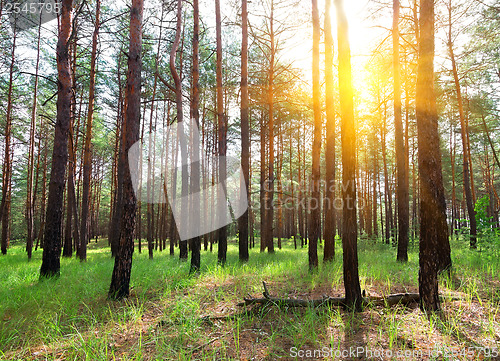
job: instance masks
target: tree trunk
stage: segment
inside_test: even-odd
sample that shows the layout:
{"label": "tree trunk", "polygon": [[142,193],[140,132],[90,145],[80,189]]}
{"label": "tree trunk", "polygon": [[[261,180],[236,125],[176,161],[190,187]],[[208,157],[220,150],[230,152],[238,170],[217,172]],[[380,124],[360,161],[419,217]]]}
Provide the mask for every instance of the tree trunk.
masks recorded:
{"label": "tree trunk", "polygon": [[263,112],[261,112],[260,117],[260,194],[259,192],[260,200],[260,252],[264,252],[267,246],[265,233],[267,228],[266,221],[267,214],[266,211],[266,175],[265,171],[266,167],[266,150],[265,146],[266,142],[266,129],[265,125]]}
{"label": "tree trunk", "polygon": [[[76,159],[75,150],[75,143],[73,135],[73,121],[70,120],[69,137],[69,153],[68,170],[67,203],[66,225],[64,238],[63,253],[63,257],[71,257],[73,252],[73,238],[77,243],[79,240],[79,236],[78,238],[72,236],[72,229],[74,233],[78,232],[78,219],[74,216],[77,211],[77,207],[75,194],[74,179]],[[75,222],[75,230],[72,225],[73,218]]]}
{"label": "tree trunk", "polygon": [[282,179],[281,181],[283,166],[283,140],[282,125],[283,123],[281,111],[278,116],[278,153],[279,154],[278,161],[277,184],[278,199],[277,208],[277,228],[276,232],[278,239],[278,249],[282,250],[283,224],[283,196]]}
{"label": "tree trunk", "polygon": [[320,24],[317,0],[312,0],[313,43],[313,57],[312,70],[313,92],[314,128],[312,151],[312,166],[311,189],[311,198],[309,204],[311,204],[310,219],[310,237],[308,249],[309,269],[312,270],[318,267],[317,245],[320,231],[320,165],[321,143],[322,124],[320,78],[319,60],[320,52],[319,48],[320,38]]}
{"label": "tree trunk", "polygon": [[[170,255],[174,255],[174,248],[177,243],[177,236],[178,232],[176,232],[176,225],[173,211],[171,212],[170,233]],[[172,151],[173,164],[178,164],[179,148],[179,135],[177,132],[176,138],[172,143],[173,150]],[[172,172],[172,178],[171,191],[174,196],[176,194],[178,170],[177,167],[173,167]]]}
{"label": "tree trunk", "polygon": [[6,255],[10,242],[9,236],[10,214],[10,196],[12,177],[12,151],[11,147],[12,127],[13,90],[15,59],[15,53],[17,34],[17,29],[15,25],[13,28],[13,34],[11,56],[9,71],[9,81],[7,97],[7,106],[5,126],[5,145],[4,160],[2,172],[2,198],[0,204],[0,220],[2,224],[1,239],[1,254]]}
{"label": "tree trunk", "polygon": [[351,306],[356,310],[362,310],[362,300],[358,270],[357,239],[356,200],[356,135],[354,117],[352,80],[347,18],[344,11],[342,0],[335,0],[337,12],[337,27],[339,55],[339,88],[342,126],[341,131],[343,177],[343,230],[342,234],[343,252],[343,270],[346,299],[347,305]]}
{"label": "tree trunk", "polygon": [[[374,236],[378,238],[378,220],[377,209],[378,205],[377,180],[379,173],[378,158],[378,154],[376,150],[375,150],[373,156],[373,160],[374,164],[372,184],[373,200],[372,209],[370,210],[372,213],[373,230]],[[373,136],[374,142],[378,141],[377,140],[375,132]],[[377,149],[378,149],[376,144],[375,142],[374,149]]]}
{"label": "tree trunk", "polygon": [[[418,157],[420,180],[420,212],[419,281],[420,305],[422,310],[435,311],[440,309],[438,290],[438,272],[444,266],[441,262],[449,251],[448,229],[446,219],[446,206],[444,194],[439,136],[438,129],[438,119],[436,105],[436,97],[434,87],[434,0],[421,0],[420,9],[420,37],[417,82],[416,107],[418,142]],[[451,267],[451,261],[446,267]]]}
{"label": "tree trunk", "polygon": [[[221,21],[220,0],[215,0],[216,20],[216,27],[217,49],[216,53],[217,57],[216,61],[217,99],[217,112],[218,134],[219,173],[219,184],[221,184],[223,193],[218,195],[218,217],[221,217],[222,224],[226,223],[225,215],[226,213],[225,206],[226,208],[226,158],[226,121],[224,111],[222,79],[222,38],[221,29],[222,25]],[[226,261],[227,245],[227,230],[225,225],[218,230],[218,263],[224,265]]]}
{"label": "tree trunk", "polygon": [[[391,234],[391,223],[390,223],[392,211],[391,199],[389,187],[389,178],[387,164],[386,144],[387,126],[387,118],[385,112],[382,116],[382,111],[378,111],[380,120],[383,116],[381,136],[381,144],[383,164],[384,176],[384,191],[385,225],[385,231],[384,235],[386,244],[390,244]],[[378,98],[381,107],[380,101],[380,90]]]}
{"label": "tree trunk", "polygon": [[38,27],[37,46],[37,55],[35,69],[35,81],[33,93],[33,102],[31,114],[31,118],[29,142],[29,147],[27,177],[27,187],[26,210],[27,234],[27,240],[26,249],[28,257],[28,260],[31,260],[35,234],[34,229],[34,220],[35,206],[33,188],[34,162],[35,152],[35,135],[37,108],[38,82],[40,55],[41,25],[41,21]]}
{"label": "tree trunk", "polygon": [[300,135],[300,130],[297,134],[298,161],[298,220],[299,234],[301,242],[301,247],[303,249],[305,236],[304,231],[305,227],[304,222],[304,212],[303,201],[305,198],[303,194],[303,188],[304,186],[302,176],[302,163],[301,148],[300,146],[302,142]]}
{"label": "tree trunk", "polygon": [[62,4],[57,47],[58,87],[57,111],[49,188],[43,246],[43,257],[40,273],[40,278],[58,276],[60,272],[61,237],[66,165],[68,157],[67,141],[71,114],[71,106],[73,82],[71,71],[69,48],[69,43],[72,30],[72,14],[73,0],[62,0]]}
{"label": "tree trunk", "polygon": [[[176,105],[177,125],[177,141],[180,145],[180,152],[182,168],[181,173],[181,196],[184,200],[188,195],[188,185],[187,152],[186,144],[181,140],[181,136],[184,136],[184,132],[182,94],[182,86],[181,77],[175,68],[176,56],[180,43],[182,26],[182,1],[178,0],[177,3],[176,26],[176,33],[174,43],[171,50],[169,63],[175,86]],[[182,202],[181,207],[181,224],[176,224],[181,230],[187,226],[187,219],[188,211],[186,202]],[[188,254],[187,240],[180,239],[179,246],[180,252],[179,256],[181,260],[187,260]],[[179,63],[182,70],[182,58]]]}
{"label": "tree trunk", "polygon": [[[193,160],[199,160],[200,149],[199,134],[199,47],[199,5],[198,0],[193,0],[193,39],[192,44],[193,48],[192,81],[192,93],[191,116],[194,123],[190,126],[197,125],[193,137],[193,144],[192,149],[196,154]],[[190,269],[190,273],[195,273],[199,271],[201,266],[201,237],[198,235],[191,240],[192,244],[191,251],[192,253]],[[191,162],[192,171],[191,178],[191,194],[195,195],[200,192],[200,161]],[[192,215],[196,223],[200,216],[200,210],[201,204],[193,204]],[[200,197],[200,202],[202,201]]]}
{"label": "tree trunk", "polygon": [[455,57],[453,48],[452,35],[452,6],[450,1],[448,5],[449,24],[448,31],[448,48],[451,61],[454,80],[455,89],[457,97],[461,130],[463,154],[463,183],[470,226],[470,248],[473,249],[477,248],[477,229],[474,206],[474,202],[471,187],[471,183],[470,162],[468,144],[468,128],[466,124],[463,106],[463,102]]}
{"label": "tree trunk", "polygon": [[[141,57],[142,41],[143,0],[133,0],[130,14],[130,43],[128,57],[128,68],[126,92],[126,110],[124,122],[124,141],[123,148],[127,154],[131,146],[139,140],[141,91],[141,75],[142,61]],[[125,161],[124,166],[123,201],[123,208],[121,216],[120,225],[119,247],[116,255],[109,293],[109,298],[117,300],[128,296],[134,246],[134,232],[136,224],[137,208],[137,203],[133,188],[131,177],[131,171],[138,171],[130,168],[129,162]]]}
{"label": "tree trunk", "polygon": [[[450,154],[451,172],[452,184],[452,209],[451,216],[452,214],[451,225],[451,235],[455,234],[455,231],[458,229],[457,224],[458,219],[456,213],[456,196],[455,173],[456,175],[455,168],[455,148],[454,127],[452,123],[450,125],[450,138],[449,142]],[[451,123],[451,118],[449,122]]]}
{"label": "tree trunk", "polygon": [[83,184],[82,195],[80,237],[80,242],[79,257],[81,261],[85,261],[87,256],[87,250],[89,223],[90,182],[92,170],[92,157],[91,150],[92,130],[95,96],[96,59],[97,55],[97,49],[98,35],[100,23],[100,0],[96,0],[96,8],[94,29],[92,41],[92,45],[90,71],[89,98],[88,110],[86,126],[85,142],[83,152]]}
{"label": "tree trunk", "polygon": [[241,262],[247,262],[249,258],[248,245],[249,214],[250,204],[250,137],[249,114],[248,74],[248,19],[247,0],[242,0],[242,36],[241,59],[241,108],[240,112],[241,116],[241,144],[242,148],[241,161],[245,185],[244,190],[245,190],[248,203],[248,208],[245,212],[239,219],[238,230],[239,228],[239,258]]}
{"label": "tree trunk", "polygon": [[265,224],[267,228],[263,234],[268,253],[274,253],[274,167],[274,90],[276,43],[274,27],[274,0],[270,0],[270,6],[269,29],[269,60],[267,97],[268,115],[268,162],[268,177],[265,184],[266,195],[265,200],[266,220]]}
{"label": "tree trunk", "polygon": [[394,83],[395,144],[396,152],[397,174],[397,202],[398,224],[398,241],[397,260],[401,262],[408,262],[409,225],[409,193],[407,180],[406,163],[406,153],[403,134],[402,118],[401,87],[401,76],[399,50],[399,24],[400,0],[393,0],[393,61]]}
{"label": "tree trunk", "polygon": [[114,167],[113,175],[114,179],[113,183],[114,185],[112,208],[110,219],[108,239],[111,247],[111,255],[115,257],[118,250],[119,230],[119,221],[121,218],[123,191],[123,173],[125,158],[123,148],[123,138],[124,106],[123,94],[121,78],[121,69],[120,54],[119,56],[117,66],[117,76],[119,91],[119,97],[116,124],[115,144]]}
{"label": "tree trunk", "polygon": [[[151,106],[149,123],[148,152],[148,157],[153,157],[153,161],[148,163],[147,186],[147,232],[148,254],[149,259],[153,259],[153,233],[154,223],[153,219],[154,207],[154,200],[150,190],[153,188],[153,195],[154,193],[155,178],[154,169],[156,152],[153,153],[152,148],[153,137],[155,139],[154,143],[156,146],[156,131],[153,135],[153,130],[156,130],[156,117],[155,120],[155,126],[153,127],[153,115],[158,113],[155,113],[155,105],[159,71],[158,66],[162,36],[163,24],[164,9],[162,5],[161,13],[159,35],[155,60],[155,71],[151,102]],[[140,252],[141,238],[141,223],[139,220],[139,250]],[[144,133],[144,125],[142,130]],[[139,213],[141,208],[139,206]],[[161,149],[165,149],[163,146]]]}
{"label": "tree trunk", "polygon": [[[35,251],[37,250],[39,243],[41,248],[43,248],[43,236],[45,228],[46,205],[47,177],[47,169],[48,147],[48,142],[47,138],[45,138],[43,154],[42,184],[41,198],[40,211],[40,225],[39,232],[37,238],[37,242],[35,246]],[[41,127],[44,131],[45,135],[47,135],[47,131],[43,125],[43,121],[41,121]],[[39,150],[41,153],[41,142],[40,140]]]}
{"label": "tree trunk", "polygon": [[[73,92],[71,108],[71,115],[69,128],[68,151],[69,153],[67,179],[68,185],[66,195],[66,225],[64,231],[64,241],[62,253],[63,257],[71,257],[73,252],[73,241],[75,244],[78,242],[76,237],[74,238],[72,234],[72,230],[77,234],[78,228],[77,219],[75,219],[75,227],[73,227],[73,216],[77,209],[75,192],[74,187],[74,179],[76,168],[76,154],[75,150],[77,145],[74,135],[75,126],[74,121],[76,117],[76,106],[77,102],[75,89],[74,87]],[[76,35],[71,46],[72,66],[72,76],[74,80],[76,77],[77,41]],[[80,97],[80,108],[84,97]],[[79,118],[78,120],[77,130],[79,127]]]}

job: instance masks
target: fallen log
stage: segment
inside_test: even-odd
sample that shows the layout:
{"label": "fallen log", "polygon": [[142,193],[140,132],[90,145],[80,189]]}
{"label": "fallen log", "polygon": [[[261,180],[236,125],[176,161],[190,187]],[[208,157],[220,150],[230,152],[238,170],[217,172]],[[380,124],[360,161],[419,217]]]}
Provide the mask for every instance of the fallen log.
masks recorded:
{"label": "fallen log", "polygon": [[[238,303],[239,307],[254,305],[275,305],[279,307],[323,307],[327,306],[334,307],[343,307],[348,306],[344,297],[334,297],[324,296],[319,299],[312,299],[308,300],[300,299],[281,298],[271,297],[268,291],[266,283],[263,281],[263,286],[264,290],[263,294],[264,298],[258,298],[250,297],[244,298],[244,302]],[[420,298],[419,293],[402,293],[398,294],[392,294],[385,297],[363,297],[363,304],[366,305],[374,304],[389,307],[399,304],[403,305],[407,305],[419,302]]]}
{"label": "fallen log", "polygon": [[[262,306],[276,306],[281,308],[304,307],[309,307],[316,308],[328,306],[333,307],[348,307],[344,297],[330,297],[325,295],[322,298],[306,300],[302,299],[280,298],[272,297],[269,292],[266,283],[262,282],[264,290],[263,293],[263,298],[256,298],[249,296],[244,298],[244,302],[237,303],[237,306],[241,307],[254,305],[257,307],[249,308],[242,312],[230,315],[220,316],[203,316],[200,321],[207,323],[212,323],[217,320],[221,321],[232,320],[245,316],[250,316],[258,313]],[[363,290],[363,306],[374,306],[391,307],[397,305],[406,306],[420,302],[420,295],[417,293],[406,293],[392,294],[382,297],[365,296],[365,292]],[[464,298],[456,297],[449,297],[440,296],[441,302],[446,301],[460,301]]]}

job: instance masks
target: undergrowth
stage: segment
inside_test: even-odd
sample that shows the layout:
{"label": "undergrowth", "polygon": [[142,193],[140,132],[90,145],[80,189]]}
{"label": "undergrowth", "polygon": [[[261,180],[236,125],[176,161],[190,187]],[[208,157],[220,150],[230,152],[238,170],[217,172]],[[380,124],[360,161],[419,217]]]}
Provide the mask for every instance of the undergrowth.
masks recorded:
{"label": "undergrowth", "polygon": [[[420,312],[418,307],[368,308],[362,313],[354,313],[334,308],[278,309],[274,307],[263,308],[234,319],[208,321],[204,316],[225,316],[240,313],[241,309],[236,306],[247,294],[258,296],[262,291],[262,281],[266,281],[272,296],[298,298],[319,298],[324,295],[343,296],[342,251],[338,241],[335,261],[321,264],[316,272],[308,272],[307,248],[294,250],[293,241],[283,241],[283,248],[274,254],[260,253],[258,248],[251,249],[249,262],[243,265],[238,261],[236,241],[229,242],[226,267],[217,266],[216,244],[213,253],[202,251],[202,268],[199,276],[189,276],[189,262],[183,262],[165,252],[155,252],[153,260],[149,260],[146,252],[134,254],[130,298],[117,303],[106,299],[113,266],[106,240],[90,244],[87,262],[63,258],[61,262],[61,276],[55,280],[38,281],[42,253],[39,249],[28,263],[22,244],[14,244],[0,260],[0,359],[97,360],[127,360],[262,359],[291,358],[292,348],[306,352],[324,349],[330,352],[326,359],[335,358],[335,353],[353,347],[364,347],[368,350],[434,350],[447,359],[446,349],[478,349],[476,357],[484,357],[500,340],[499,316],[500,284],[498,279],[499,261],[482,252],[468,250],[463,240],[452,240],[454,271],[450,277],[441,279],[440,289],[445,299],[442,315],[428,317]],[[378,296],[402,292],[418,292],[418,249],[410,247],[409,262],[405,264],[395,261],[395,249],[378,241],[362,239],[359,246],[359,269],[361,286],[367,295]]]}

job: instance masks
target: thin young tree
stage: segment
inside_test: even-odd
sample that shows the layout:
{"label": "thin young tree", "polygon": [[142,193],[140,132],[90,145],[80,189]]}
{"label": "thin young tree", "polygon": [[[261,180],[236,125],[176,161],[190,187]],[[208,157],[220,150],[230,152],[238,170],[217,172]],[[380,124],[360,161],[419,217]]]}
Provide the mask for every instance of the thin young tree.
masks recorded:
{"label": "thin young tree", "polygon": [[312,0],[313,43],[312,79],[313,85],[313,101],[314,123],[314,130],[312,152],[312,168],[310,209],[310,238],[308,248],[309,269],[311,270],[318,267],[317,243],[320,233],[321,222],[320,211],[320,161],[322,128],[322,120],[321,101],[319,60],[320,26],[319,13],[317,0]]}
{"label": "thin young tree", "polygon": [[[156,118],[155,120],[155,124],[153,129],[153,119],[155,113],[157,117],[157,112],[155,112],[156,100],[158,84],[159,72],[158,66],[162,41],[163,25],[164,9],[162,5],[160,19],[159,34],[158,38],[157,49],[155,57],[155,71],[153,87],[151,99],[151,104],[149,124],[149,128],[150,134],[148,138],[148,157],[153,158],[153,161],[148,161],[147,180],[148,178],[147,191],[147,233],[148,253],[149,259],[153,259],[153,221],[154,201],[151,193],[154,193],[154,186],[155,184],[154,179],[155,175],[153,169],[155,162],[154,160],[156,155],[152,150],[153,143],[155,143],[156,145],[156,133],[152,133],[154,128],[156,130]],[[139,217],[139,252],[141,252],[141,237],[140,233],[141,223],[141,217]],[[139,194],[139,213],[140,215],[141,205],[141,200]],[[144,126],[141,131],[144,132]],[[161,169],[164,169],[162,165]],[[153,142],[154,137],[155,141]]]}
{"label": "thin young tree", "polygon": [[324,234],[325,243],[324,250],[324,261],[330,261],[334,259],[335,255],[336,214],[334,205],[335,197],[335,186],[336,167],[335,160],[336,156],[335,151],[335,119],[334,96],[333,62],[334,52],[331,19],[331,10],[332,0],[325,0],[325,17],[324,21],[325,41],[325,87],[326,125],[326,152],[325,156],[326,170],[326,188],[325,197],[326,195]]}
{"label": "thin young tree", "polygon": [[[222,38],[220,0],[215,0],[216,22],[216,67],[217,97],[217,113],[218,135],[219,172],[219,182],[222,184],[223,192],[225,192],[226,169],[226,125],[224,112],[222,80]],[[227,231],[225,225],[218,230],[218,263],[224,265],[226,261],[227,245]],[[218,217],[225,217],[225,209],[226,201],[225,194],[218,194]],[[221,220],[224,224],[224,219]]]}
{"label": "thin young tree", "polygon": [[343,272],[346,303],[356,310],[362,310],[362,298],[359,280],[358,267],[357,240],[356,190],[356,133],[354,113],[350,50],[348,34],[348,24],[344,9],[342,0],[335,0],[337,16],[338,53],[339,61],[339,88],[341,119],[341,142],[342,146],[343,190],[342,198],[343,202],[342,240],[343,246]]}
{"label": "thin young tree", "polygon": [[73,83],[69,47],[72,30],[73,10],[73,0],[62,0],[61,7],[60,23],[58,33],[57,51],[58,85],[57,111],[49,188],[44,231],[42,263],[40,273],[40,278],[59,276],[60,272],[60,264],[63,206],[66,167],[68,156],[67,144],[71,113],[71,106]]}
{"label": "thin young tree", "polygon": [[[442,266],[439,262],[445,252],[449,253],[448,227],[446,219],[446,207],[443,182],[438,122],[434,84],[434,51],[435,47],[434,32],[434,22],[435,18],[434,5],[434,0],[421,0],[419,25],[420,29],[419,51],[417,77],[416,100],[417,134],[418,140],[418,161],[420,178],[420,232],[419,255],[419,282],[420,304],[421,309],[429,311],[435,311],[440,309],[438,290],[438,272]],[[448,266],[451,267],[451,260]]]}
{"label": "thin young tree", "polygon": [[477,227],[475,215],[473,194],[471,188],[471,168],[468,147],[468,129],[466,122],[461,87],[459,79],[458,70],[454,49],[452,29],[453,20],[452,17],[452,3],[451,0],[447,3],[449,19],[448,28],[448,39],[447,44],[452,67],[453,76],[458,105],[462,143],[463,155],[463,186],[465,195],[467,212],[468,214],[470,226],[470,248],[473,249],[477,248]]}
{"label": "thin young tree", "polygon": [[11,54],[9,70],[9,81],[7,97],[7,105],[5,127],[5,144],[4,159],[2,173],[2,196],[0,204],[0,220],[2,224],[1,237],[1,253],[5,255],[10,243],[9,234],[11,199],[12,173],[12,122],[13,100],[14,78],[15,56],[17,33],[17,27],[14,22]]}
{"label": "thin young tree", "polygon": [[266,174],[265,170],[266,164],[266,136],[267,134],[265,124],[264,116],[262,110],[260,113],[260,181],[260,190],[259,194],[260,206],[260,252],[264,252],[267,246],[266,239],[267,224],[266,201],[267,192],[266,191]]}
{"label": "thin young tree", "polygon": [[[199,30],[199,0],[193,0],[193,33],[192,50],[193,54],[192,75],[192,99],[191,108],[192,126],[196,125],[195,133],[193,131],[193,144],[192,149],[196,154],[191,165],[191,195],[199,194],[200,190],[200,168],[199,155],[200,150],[199,131],[199,120],[200,116],[199,111]],[[198,235],[191,240],[191,260],[190,273],[195,273],[200,270],[201,262],[201,258],[200,254],[201,248],[201,237]],[[193,204],[192,211],[192,215],[195,220],[199,219],[200,215],[200,208],[201,204]],[[194,227],[199,227],[197,223]]]}
{"label": "thin young tree", "polygon": [[398,226],[398,241],[397,260],[403,262],[408,262],[409,224],[409,194],[406,169],[407,160],[404,140],[403,136],[401,90],[401,70],[399,44],[399,28],[400,0],[393,0],[393,28],[392,32],[393,40],[393,69],[394,91],[394,110],[395,132],[396,164],[397,162],[397,204]]}
{"label": "thin young tree", "polygon": [[[241,121],[241,144],[242,148],[241,161],[245,185],[242,191],[242,196],[244,191],[250,208],[250,187],[249,183],[250,179],[250,136],[249,113],[248,75],[248,17],[247,0],[242,0],[241,18],[242,34],[241,57],[241,107],[240,111]],[[239,231],[239,259],[243,262],[247,262],[249,258],[248,246],[249,222],[249,210],[248,208],[239,219],[238,227]]]}
{"label": "thin young tree", "polygon": [[34,215],[35,213],[35,196],[33,191],[34,185],[34,179],[35,143],[35,133],[37,112],[38,90],[38,80],[40,60],[41,25],[41,21],[40,21],[37,34],[37,52],[35,70],[35,74],[33,94],[33,100],[31,112],[28,158],[27,179],[26,215],[27,231],[27,238],[26,249],[28,257],[28,260],[31,260],[35,233]]}
{"label": "thin young tree", "polygon": [[[141,56],[142,44],[142,24],[144,4],[143,0],[133,0],[130,13],[130,42],[128,56],[128,67],[126,91],[125,97],[126,107],[123,129],[124,137],[124,150],[127,154],[132,145],[139,140],[141,93],[141,76],[142,60]],[[120,233],[117,253],[115,259],[110,288],[108,294],[109,298],[117,300],[128,296],[134,246],[134,232],[136,223],[137,207],[137,202],[132,183],[129,162],[124,162],[124,175],[122,209],[120,224]]]}
{"label": "thin young tree", "polygon": [[[182,167],[181,174],[181,196],[184,201],[188,196],[188,168],[186,160],[187,160],[187,146],[185,142],[181,140],[184,135],[182,85],[181,77],[176,68],[176,55],[180,45],[182,29],[182,0],[177,0],[176,23],[176,29],[174,42],[171,49],[169,63],[170,69],[174,82],[177,123],[177,141],[179,144]],[[181,202],[181,224],[176,225],[184,229],[187,225],[188,206],[187,202]],[[179,240],[179,258],[182,260],[187,260],[188,256],[188,247],[187,240]],[[180,60],[180,66],[182,70],[182,57]]]}
{"label": "thin young tree", "polygon": [[83,181],[81,213],[80,240],[79,257],[81,261],[85,261],[87,256],[87,249],[89,225],[89,213],[90,191],[90,182],[92,171],[92,156],[91,149],[92,131],[95,97],[95,89],[96,67],[98,38],[100,23],[100,0],[96,0],[96,7],[94,29],[92,40],[92,45],[90,67],[90,80],[89,89],[88,108],[85,138],[83,153]]}

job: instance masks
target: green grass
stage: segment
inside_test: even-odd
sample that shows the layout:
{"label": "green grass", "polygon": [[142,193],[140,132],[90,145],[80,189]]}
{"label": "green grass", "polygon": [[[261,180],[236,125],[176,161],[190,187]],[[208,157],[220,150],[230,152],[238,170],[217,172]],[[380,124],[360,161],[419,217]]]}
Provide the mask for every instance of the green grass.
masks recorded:
{"label": "green grass", "polygon": [[[216,245],[213,253],[202,251],[202,268],[199,276],[188,276],[190,262],[182,262],[164,252],[155,252],[154,260],[149,260],[146,252],[134,254],[130,299],[114,303],[106,298],[113,266],[105,241],[90,244],[87,262],[81,263],[76,258],[62,259],[60,279],[38,282],[42,251],[34,252],[32,261],[28,263],[22,244],[14,244],[5,256],[0,257],[0,359],[131,360],[270,359],[289,356],[290,347],[307,350],[320,349],[324,347],[341,350],[357,345],[388,350],[433,347],[491,347],[500,341],[499,313],[500,283],[498,279],[499,261],[483,252],[470,251],[458,241],[452,241],[453,277],[441,280],[441,294],[460,296],[462,301],[445,301],[443,316],[427,318],[416,308],[395,307],[388,309],[370,307],[358,314],[336,309],[279,309],[272,307],[259,310],[256,314],[243,316],[234,320],[203,322],[202,316],[227,315],[241,312],[236,306],[247,294],[258,296],[262,291],[262,281],[267,281],[271,295],[279,297],[318,298],[325,294],[343,296],[341,250],[337,243],[336,261],[322,265],[315,273],[308,272],[307,248],[294,250],[292,241],[284,241],[282,249],[271,255],[252,248],[248,264],[239,264],[236,243],[229,242],[227,263],[224,268],[217,266]],[[369,295],[380,296],[391,293],[418,291],[418,251],[410,249],[408,264],[396,262],[394,247],[361,239],[359,247],[359,269],[361,286]]]}

